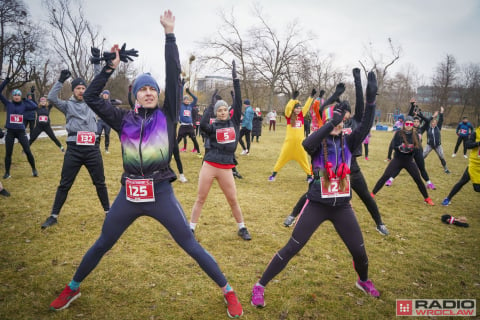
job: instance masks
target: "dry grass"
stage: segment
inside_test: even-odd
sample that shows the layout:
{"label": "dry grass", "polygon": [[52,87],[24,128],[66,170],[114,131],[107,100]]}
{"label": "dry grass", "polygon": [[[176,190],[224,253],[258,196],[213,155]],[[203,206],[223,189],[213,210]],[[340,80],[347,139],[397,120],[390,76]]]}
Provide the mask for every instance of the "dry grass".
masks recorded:
{"label": "dry grass", "polygon": [[[254,309],[249,302],[251,288],[275,252],[285,244],[292,230],[282,226],[283,221],[307,186],[304,173],[296,163],[290,162],[280,172],[274,184],[267,181],[283,141],[286,127],[280,126],[275,134],[264,130],[259,144],[253,143],[249,157],[239,156],[239,170],[245,179],[236,181],[241,206],[253,240],[249,242],[242,241],[236,234],[236,225],[223,195],[216,185],[212,188],[196,232],[199,241],[216,259],[237,293],[244,307],[244,319],[392,319],[395,315],[395,299],[434,298],[480,298],[479,250],[480,218],[479,195],[474,193],[471,184],[466,185],[447,208],[439,204],[464,171],[467,161],[461,157],[450,159],[456,137],[452,130],[443,130],[444,147],[452,174],[445,175],[434,152],[426,160],[427,169],[438,190],[429,192],[436,206],[427,208],[411,177],[403,171],[391,187],[382,189],[377,195],[377,204],[392,235],[384,237],[376,232],[374,223],[361,201],[354,195],[353,204],[363,231],[370,262],[370,276],[382,294],[381,299],[370,299],[353,286],[356,279],[349,254],[329,222],[321,226],[304,249],[266,288],[266,309]],[[82,285],[82,296],[67,309],[57,313],[48,310],[49,304],[70,280],[83,255],[99,235],[104,215],[88,173],[82,169],[61,212],[58,225],[43,231],[39,227],[49,214],[60,177],[63,155],[49,139],[39,139],[33,146],[40,178],[32,178],[27,160],[15,145],[11,179],[2,181],[13,196],[0,199],[0,319],[226,319],[226,312],[220,290],[174,242],[164,228],[150,218],[141,218],[133,224]],[[383,172],[387,150],[392,133],[372,131],[370,161],[358,159],[370,189]],[[191,153],[181,153],[188,184],[174,183],[175,192],[189,218],[195,196],[201,160]],[[119,141],[112,134],[110,154],[103,156],[111,203],[120,188],[121,162]],[[445,213],[468,216],[471,228],[461,228],[442,224],[439,217]],[[54,113],[54,123],[62,123],[61,115]],[[4,158],[4,147],[0,145],[0,159]],[[0,118],[3,124],[5,113]],[[3,175],[3,160],[0,169]]]}

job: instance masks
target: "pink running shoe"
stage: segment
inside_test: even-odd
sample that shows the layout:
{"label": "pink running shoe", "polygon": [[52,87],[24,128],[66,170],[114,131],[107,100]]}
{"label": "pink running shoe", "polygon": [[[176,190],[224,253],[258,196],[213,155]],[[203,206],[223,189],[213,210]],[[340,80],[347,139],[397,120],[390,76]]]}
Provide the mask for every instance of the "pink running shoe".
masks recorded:
{"label": "pink running shoe", "polygon": [[385,183],[385,186],[389,187],[390,185],[391,187],[392,181],[390,179],[386,181],[388,182]]}
{"label": "pink running shoe", "polygon": [[358,288],[367,294],[373,297],[378,298],[379,298],[380,294],[376,288],[371,280],[364,281],[364,282],[359,279],[356,283],[356,287]]}
{"label": "pink running shoe", "polygon": [[197,149],[195,149],[195,148],[190,151],[193,153],[197,153],[198,152]]}
{"label": "pink running shoe", "polygon": [[265,306],[264,295],[264,290],[265,288],[259,285],[254,285],[252,292],[251,304],[256,307],[262,308]]}
{"label": "pink running shoe", "polygon": [[181,150],[180,148],[180,152],[186,152],[187,151],[186,148],[182,148]]}
{"label": "pink running shoe", "polygon": [[428,183],[427,185],[427,189],[436,190],[436,188],[434,184],[432,183]]}

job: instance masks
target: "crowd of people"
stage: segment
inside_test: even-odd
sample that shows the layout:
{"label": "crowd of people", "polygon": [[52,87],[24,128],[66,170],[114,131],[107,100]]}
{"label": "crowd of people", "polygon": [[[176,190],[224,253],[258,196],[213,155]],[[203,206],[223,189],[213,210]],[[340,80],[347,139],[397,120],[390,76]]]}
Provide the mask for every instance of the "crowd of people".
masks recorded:
{"label": "crowd of people", "polygon": [[[239,144],[243,156],[252,155],[252,142],[259,144],[264,120],[261,110],[253,107],[249,98],[243,99],[235,62],[231,66],[233,91],[231,104],[214,92],[209,106],[199,115],[197,96],[186,85],[182,78],[175,34],[175,18],[169,10],[159,18],[165,34],[165,63],[166,80],[163,104],[159,101],[160,87],[150,73],[138,75],[129,88],[129,109],[117,108],[119,102],[111,98],[106,86],[109,79],[124,59],[124,48],[114,44],[103,66],[99,50],[92,48],[95,77],[89,85],[82,77],[71,80],[71,97],[67,100],[59,99],[59,93],[72,75],[69,70],[62,70],[47,96],[36,102],[34,86],[22,100],[22,92],[18,89],[11,91],[11,101],[1,93],[0,98],[6,109],[6,135],[0,129],[0,139],[5,135],[5,164],[4,181],[11,178],[12,155],[15,139],[19,142],[31,167],[33,177],[39,176],[30,147],[44,131],[64,154],[61,176],[50,214],[40,228],[47,229],[57,224],[60,212],[81,167],[86,166],[105,215],[100,235],[84,255],[73,276],[61,293],[49,306],[55,311],[65,309],[80,296],[80,285],[96,267],[129,226],[142,216],[151,217],[164,226],[181,249],[191,256],[220,289],[227,305],[227,315],[232,318],[242,317],[243,309],[235,292],[214,258],[195,238],[197,224],[211,187],[215,179],[225,196],[237,225],[237,235],[247,242],[253,238],[246,226],[237,194],[235,178],[242,178],[236,168],[238,163],[235,153]],[[295,160],[306,174],[307,188],[283,223],[287,227],[294,226],[291,235],[284,246],[273,255],[261,276],[252,289],[251,304],[256,307],[265,307],[265,288],[287,265],[290,260],[303,248],[320,225],[327,220],[333,224],[337,233],[351,254],[358,279],[354,285],[368,296],[379,298],[380,293],[369,276],[368,258],[361,230],[351,203],[353,189],[366,206],[380,234],[387,237],[389,233],[374,199],[383,186],[390,187],[398,174],[405,169],[413,179],[426,205],[435,205],[427,192],[436,189],[425,168],[425,159],[432,150],[436,152],[445,173],[449,174],[441,139],[444,111],[443,106],[430,117],[423,115],[412,98],[409,112],[395,123],[395,133],[389,145],[388,165],[370,193],[357,159],[363,155],[368,161],[370,136],[376,110],[377,82],[374,72],[368,72],[365,94],[361,83],[360,68],[352,69],[355,88],[355,105],[353,114],[348,101],[340,99],[346,84],[339,83],[330,97],[324,98],[325,90],[312,89],[303,106],[298,99],[300,92],[294,91],[284,110],[286,125],[285,139],[268,181],[275,182],[279,171],[291,160]],[[441,204],[448,206],[457,192],[471,180],[475,191],[480,193],[480,125],[476,129],[465,116],[456,129],[458,137],[452,158],[463,142],[463,156],[470,159],[463,175]],[[192,152],[202,159],[198,180],[198,189],[189,222],[173,191],[172,183],[178,178],[170,166],[172,155],[176,161],[180,181],[186,183],[180,153],[187,151],[187,136],[193,142]],[[113,128],[121,142],[123,171],[120,191],[111,205],[106,184],[100,141],[104,132],[105,153],[109,154],[110,132]],[[67,136],[65,149],[51,128],[50,111],[54,107],[65,115]],[[269,132],[276,131],[277,112],[272,108],[266,116]],[[11,196],[0,181],[0,196]],[[8,77],[0,85],[0,94],[10,81]],[[196,138],[202,135],[204,154]],[[427,138],[425,148],[421,145],[424,132]]]}

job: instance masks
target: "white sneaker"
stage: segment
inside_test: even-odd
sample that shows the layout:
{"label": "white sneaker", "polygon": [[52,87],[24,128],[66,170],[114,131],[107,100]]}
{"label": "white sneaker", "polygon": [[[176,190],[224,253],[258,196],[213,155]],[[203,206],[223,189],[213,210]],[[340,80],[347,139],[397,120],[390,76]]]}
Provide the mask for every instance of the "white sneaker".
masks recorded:
{"label": "white sneaker", "polygon": [[456,157],[456,154],[454,152],[452,155],[452,158]]}
{"label": "white sneaker", "polygon": [[184,175],[185,174],[180,174],[179,177],[179,181],[183,183],[186,183],[188,181]]}
{"label": "white sneaker", "polygon": [[464,155],[464,158],[468,158],[468,156],[466,155]]}
{"label": "white sneaker", "polygon": [[248,155],[249,151],[248,153],[248,149],[246,149],[242,151],[241,155]]}

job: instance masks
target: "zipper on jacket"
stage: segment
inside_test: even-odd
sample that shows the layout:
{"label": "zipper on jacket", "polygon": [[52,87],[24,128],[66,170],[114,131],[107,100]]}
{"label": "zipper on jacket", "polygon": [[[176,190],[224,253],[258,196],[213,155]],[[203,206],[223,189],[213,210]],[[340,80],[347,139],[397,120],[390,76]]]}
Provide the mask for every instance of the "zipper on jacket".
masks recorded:
{"label": "zipper on jacket", "polygon": [[[333,136],[333,140],[335,155],[335,175],[338,167],[338,161],[337,148],[335,140],[335,136]],[[336,204],[337,197],[335,195],[334,200],[333,206],[337,205]]]}
{"label": "zipper on jacket", "polygon": [[143,120],[142,118],[141,127],[140,136],[139,147],[140,165],[140,171],[142,176],[144,176],[143,167],[142,147],[143,135],[144,125],[146,118],[146,113],[145,111],[144,118]]}

